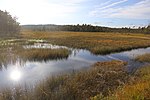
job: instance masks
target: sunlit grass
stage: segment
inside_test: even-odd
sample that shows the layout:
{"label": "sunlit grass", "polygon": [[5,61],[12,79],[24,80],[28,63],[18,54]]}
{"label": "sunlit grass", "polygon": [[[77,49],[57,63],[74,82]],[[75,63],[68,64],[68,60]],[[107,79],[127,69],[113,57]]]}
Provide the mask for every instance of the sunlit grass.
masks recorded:
{"label": "sunlit grass", "polygon": [[3,66],[7,66],[7,64],[11,64],[16,62],[18,60],[25,62],[28,61],[41,61],[56,60],[69,58],[67,57],[70,55],[71,51],[67,49],[60,48],[56,49],[41,48],[35,49],[37,48],[30,49],[26,49],[21,46],[15,45],[13,46],[7,46],[0,48],[0,66],[5,65]]}
{"label": "sunlit grass", "polygon": [[100,94],[97,95],[91,98],[93,100],[101,100],[99,99],[106,100],[149,100],[150,98],[150,65],[149,65],[142,67],[135,72],[130,78],[129,82],[124,85],[124,86],[117,89],[116,90],[115,92],[106,97],[104,95]]}
{"label": "sunlit grass", "polygon": [[[149,100],[150,98],[150,65],[146,65],[148,66],[144,66],[136,70],[138,71],[134,72],[132,76],[130,76],[130,81],[125,84],[124,85],[124,86],[117,89],[116,89],[114,93],[110,94],[108,95],[110,96],[105,96],[101,94],[99,94],[93,97],[91,97],[91,100],[102,100],[100,99],[105,100]],[[138,56],[134,59],[141,62],[148,62],[149,64],[150,60],[150,54],[144,54],[139,56]]]}
{"label": "sunlit grass", "polygon": [[150,35],[144,34],[132,34],[128,33],[128,34],[115,33],[111,33],[93,32],[37,32],[39,31],[35,32],[28,31],[26,32],[22,32],[22,37],[25,38],[41,39],[45,39],[49,41],[50,43],[54,44],[61,45],[69,47],[85,49],[90,50],[92,53],[97,54],[106,54],[114,52],[118,52],[122,51],[129,50],[137,48],[142,48],[150,46]]}
{"label": "sunlit grass", "polygon": [[139,56],[135,58],[137,61],[144,62],[150,62],[150,53],[146,53],[146,54]]}
{"label": "sunlit grass", "polygon": [[32,61],[46,61],[52,59],[50,60],[56,59],[54,60],[66,58],[69,56],[70,52],[69,50],[65,49],[25,49],[22,53],[21,50],[18,54],[21,60],[22,59]]}
{"label": "sunlit grass", "polygon": [[133,84],[126,85],[120,90],[115,93],[115,96],[119,99],[120,97],[120,99],[122,98],[130,100],[136,99],[137,100],[149,100],[150,98],[150,66],[145,66],[147,67],[144,67],[138,70],[135,74],[137,78],[136,82],[135,80]]}

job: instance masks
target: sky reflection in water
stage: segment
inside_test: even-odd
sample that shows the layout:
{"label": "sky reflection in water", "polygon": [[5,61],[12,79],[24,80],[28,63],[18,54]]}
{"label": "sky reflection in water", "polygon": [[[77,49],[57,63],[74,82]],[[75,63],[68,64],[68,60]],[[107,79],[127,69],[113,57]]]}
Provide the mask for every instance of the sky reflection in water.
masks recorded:
{"label": "sky reflection in water", "polygon": [[0,88],[10,87],[19,84],[24,85],[24,84],[33,86],[36,83],[38,83],[45,78],[50,76],[52,75],[65,73],[70,71],[83,69],[87,68],[91,65],[98,61],[102,61],[121,60],[126,61],[129,63],[128,65],[131,69],[134,68],[134,64],[135,66],[139,65],[139,63],[132,60],[132,59],[138,55],[144,54],[146,53],[150,53],[150,48],[145,48],[147,49],[140,49],[134,50],[118,53],[111,54],[103,56],[97,56],[90,53],[89,51],[85,50],[73,50],[71,55],[67,58],[69,59],[55,60],[50,60],[46,62],[42,61],[43,62],[34,62],[28,61],[21,65],[19,61],[14,64],[9,64],[6,69],[4,66],[3,68],[0,72],[0,80],[1,80],[0,84]]}

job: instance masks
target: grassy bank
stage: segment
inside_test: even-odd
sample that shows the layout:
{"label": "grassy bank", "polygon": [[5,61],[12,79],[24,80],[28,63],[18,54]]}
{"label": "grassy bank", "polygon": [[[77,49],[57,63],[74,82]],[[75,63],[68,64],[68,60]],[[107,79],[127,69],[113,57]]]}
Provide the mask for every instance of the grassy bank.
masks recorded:
{"label": "grassy bank", "polygon": [[105,97],[102,95],[98,95],[90,99],[95,100],[101,100],[99,99],[106,100],[149,100],[150,98],[150,65],[148,66],[146,66],[141,68],[135,72],[134,76],[131,77],[134,77],[134,82],[132,79],[132,82],[127,84],[125,84],[125,86],[121,88],[116,90],[115,93],[111,94],[109,95],[111,96]]}
{"label": "grassy bank", "polygon": [[[150,78],[150,65],[145,65],[147,66],[144,66],[136,70],[138,71],[134,72],[132,76],[130,76],[130,81],[123,85],[125,86],[119,88],[114,91],[114,93],[110,94],[108,95],[110,96],[105,96],[101,94],[99,94],[91,98],[91,100],[149,100],[150,98],[150,80],[149,82]],[[134,59],[141,62],[145,62],[149,63],[150,61],[150,54],[146,54],[138,56]]]}
{"label": "grassy bank", "polygon": [[0,48],[0,66],[4,65],[7,66],[7,64],[14,63],[18,60],[20,60],[24,62],[29,61],[42,61],[55,60],[64,59],[68,58],[68,57],[70,54],[72,52],[67,49],[41,49],[40,48],[36,49],[25,49],[21,46],[5,46],[7,47]]}
{"label": "grassy bank", "polygon": [[[134,73],[130,78],[129,82],[128,82],[122,87],[118,89],[117,88],[113,94],[108,94],[110,95],[105,97],[105,96],[101,94],[99,95],[97,95],[91,98],[91,100],[102,100],[100,99],[105,100],[149,100],[150,98],[150,64],[145,66],[144,66],[140,68],[135,72]],[[149,63],[150,61],[150,54],[143,54],[145,55],[141,55],[135,58],[135,60],[142,62],[146,62]]]}
{"label": "grassy bank", "polygon": [[8,100],[14,98],[17,100],[62,100],[75,100],[88,99],[100,93],[101,94],[105,96],[107,96],[115,90],[120,86],[124,85],[129,79],[129,75],[128,74],[124,69],[125,63],[121,61],[112,61],[108,62],[99,62],[93,65],[90,69],[86,71],[78,72],[60,76],[47,78],[45,81],[35,87],[34,90],[30,91],[26,91],[23,89],[19,88],[11,92],[11,90],[6,90],[2,92],[1,91],[0,99],[3,100],[7,99]]}
{"label": "grassy bank", "polygon": [[56,59],[54,60],[61,59],[68,58],[68,57],[70,53],[70,51],[66,49],[27,49],[22,52],[21,51],[18,53],[17,54],[19,55],[20,59],[32,61],[44,61],[51,60]]}
{"label": "grassy bank", "polygon": [[45,39],[49,41],[50,43],[59,45],[63,45],[69,47],[86,49],[91,51],[92,53],[97,54],[106,54],[114,52],[118,52],[122,51],[129,50],[137,48],[141,48],[150,46],[150,35],[142,34],[132,34],[128,33],[124,34],[118,33],[111,33],[93,32],[37,32],[25,31],[27,32],[22,32],[22,37],[25,38],[41,39]]}
{"label": "grassy bank", "polygon": [[146,54],[136,57],[136,60],[142,62],[146,62],[150,63],[150,53],[146,53]]}

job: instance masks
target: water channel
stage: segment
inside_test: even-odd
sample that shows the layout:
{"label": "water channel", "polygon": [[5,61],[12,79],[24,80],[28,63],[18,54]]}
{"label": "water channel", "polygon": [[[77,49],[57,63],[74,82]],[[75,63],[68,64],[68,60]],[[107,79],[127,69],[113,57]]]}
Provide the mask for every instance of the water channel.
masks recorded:
{"label": "water channel", "polygon": [[40,82],[45,79],[45,78],[53,75],[65,73],[75,70],[87,69],[93,64],[96,62],[100,61],[100,62],[104,61],[119,60],[128,62],[127,69],[128,71],[132,71],[142,65],[144,64],[139,62],[132,60],[137,56],[147,53],[150,53],[150,47],[148,48],[136,49],[128,51],[126,51],[118,53],[114,53],[106,55],[95,55],[90,52],[91,51],[80,49],[71,49],[64,46],[59,46],[48,44],[43,44],[37,43],[33,45],[27,45],[23,47],[27,49],[34,48],[49,48],[53,49],[60,48],[66,48],[71,50],[71,53],[67,59],[53,60],[45,61],[47,62],[41,61],[28,61],[22,64],[20,64],[20,61],[19,61],[14,64],[9,64],[8,63],[7,68],[3,67],[1,71],[0,69],[0,88],[3,88],[12,87],[19,84],[24,84],[32,86]]}

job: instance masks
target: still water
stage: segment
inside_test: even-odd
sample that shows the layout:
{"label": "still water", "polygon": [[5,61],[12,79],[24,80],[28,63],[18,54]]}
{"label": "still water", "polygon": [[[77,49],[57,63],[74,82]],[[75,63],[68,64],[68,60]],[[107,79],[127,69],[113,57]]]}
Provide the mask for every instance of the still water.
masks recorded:
{"label": "still water", "polygon": [[24,63],[20,63],[20,61],[18,61],[14,64],[8,64],[7,67],[1,66],[3,67],[1,71],[0,72],[0,88],[4,88],[13,87],[19,84],[19,85],[23,85],[25,84],[31,86],[37,84],[43,80],[47,77],[58,74],[60,74],[68,72],[75,70],[87,69],[88,68],[93,64],[98,61],[103,61],[120,60],[128,62],[127,69],[130,71],[132,71],[138,67],[142,65],[142,63],[134,61],[133,59],[137,56],[140,55],[147,53],[150,53],[150,48],[140,49],[136,49],[134,50],[117,53],[110,54],[106,55],[94,55],[90,52],[86,50],[80,49],[71,49],[64,46],[59,46],[48,44],[36,44],[32,45],[28,45],[23,47],[27,49],[34,48],[53,48],[51,49],[60,48],[66,48],[71,50],[71,53],[67,59],[55,60],[51,60],[44,62],[43,60],[42,62],[36,61],[28,61]]}

